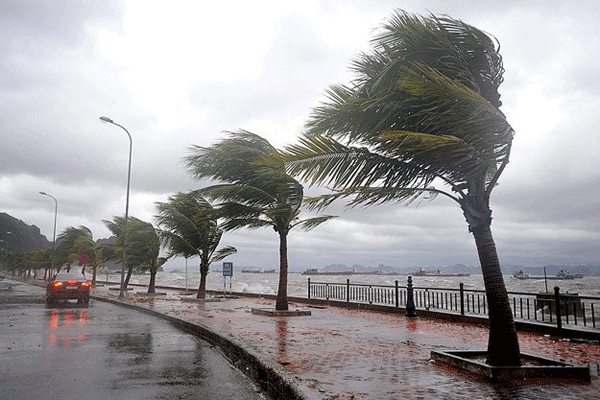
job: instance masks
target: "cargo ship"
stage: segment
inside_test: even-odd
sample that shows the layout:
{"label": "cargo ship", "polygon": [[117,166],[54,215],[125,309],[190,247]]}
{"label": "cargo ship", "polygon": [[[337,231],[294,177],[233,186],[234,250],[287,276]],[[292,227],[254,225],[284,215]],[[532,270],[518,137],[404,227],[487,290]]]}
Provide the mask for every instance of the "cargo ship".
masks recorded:
{"label": "cargo ship", "polygon": [[426,271],[425,269],[421,268],[420,269],[412,274],[414,276],[438,277],[465,277],[470,276],[470,274],[462,273],[445,273],[438,269],[434,271]]}
{"label": "cargo ship", "polygon": [[354,271],[320,271],[316,268],[310,268],[301,273],[303,274],[301,275],[352,275]]}
{"label": "cargo ship", "polygon": [[573,280],[573,279],[582,277],[584,276],[578,276],[572,275],[566,271],[560,270],[556,276],[533,276],[526,272],[522,271],[513,274],[514,277],[520,280]]}
{"label": "cargo ship", "polygon": [[241,272],[244,273],[274,273],[277,271],[274,269],[266,269],[268,270],[257,268],[243,268]]}

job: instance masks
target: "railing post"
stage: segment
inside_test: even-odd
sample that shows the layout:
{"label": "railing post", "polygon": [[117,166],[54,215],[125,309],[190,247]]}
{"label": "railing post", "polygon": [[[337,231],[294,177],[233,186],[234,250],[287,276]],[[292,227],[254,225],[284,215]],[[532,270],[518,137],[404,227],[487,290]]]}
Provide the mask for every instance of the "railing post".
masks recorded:
{"label": "railing post", "polygon": [[326,299],[328,302],[329,298],[329,283],[327,283],[325,284],[326,292]]}
{"label": "railing post", "polygon": [[407,301],[406,312],[405,316],[408,317],[416,317],[414,298],[414,290],[412,280],[412,276],[408,276],[407,289]]}
{"label": "railing post", "polygon": [[350,280],[348,277],[346,280],[346,285],[347,303],[351,302],[350,301]]}
{"label": "railing post", "polygon": [[308,299],[312,298],[311,297],[311,281],[309,277],[308,279]]}
{"label": "railing post", "polygon": [[557,323],[557,327],[558,329],[562,329],[561,309],[560,308],[560,290],[558,286],[554,286],[555,298],[556,315]]}
{"label": "railing post", "polygon": [[398,280],[395,280],[395,305],[397,309],[399,306],[399,284]]}
{"label": "railing post", "polygon": [[462,316],[466,315],[465,314],[464,309],[464,283],[461,282],[459,285],[460,293],[460,311]]}

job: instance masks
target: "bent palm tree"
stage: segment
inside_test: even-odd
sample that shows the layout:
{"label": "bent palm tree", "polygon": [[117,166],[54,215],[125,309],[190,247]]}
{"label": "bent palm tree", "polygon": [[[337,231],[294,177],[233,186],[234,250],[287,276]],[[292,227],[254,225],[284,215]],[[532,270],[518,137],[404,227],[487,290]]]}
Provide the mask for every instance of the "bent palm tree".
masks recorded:
{"label": "bent palm tree", "polygon": [[150,277],[147,294],[154,294],[155,290],[156,276],[158,269],[165,261],[163,258],[159,257],[160,247],[160,240],[156,229],[151,223],[143,221],[133,217],[129,217],[130,219],[127,226],[128,232],[127,250],[128,258],[127,264],[131,263],[132,267],[142,271],[150,271]]}
{"label": "bent palm tree", "polygon": [[[125,218],[118,216],[114,216],[112,221],[107,220],[103,220],[103,222],[116,238],[114,249],[112,253],[112,260],[119,263],[123,263],[124,260],[118,260],[118,254],[122,254],[123,249]],[[130,279],[133,272],[133,265],[129,261],[130,258],[128,254],[124,267],[123,264],[121,268],[127,268],[127,273],[125,279],[123,283],[123,288],[126,290]]]}
{"label": "bent palm tree", "polygon": [[333,189],[332,193],[313,199],[311,205],[316,208],[325,207],[337,198],[347,198],[349,206],[362,205],[367,206],[393,201],[409,203],[418,198],[433,198],[440,194],[450,199],[460,206],[475,240],[481,265],[489,307],[489,323],[488,362],[492,365],[519,365],[520,353],[515,326],[491,230],[490,195],[508,161],[514,132],[499,109],[500,105],[498,90],[503,72],[502,61],[494,42],[483,32],[463,22],[447,17],[421,17],[399,11],[395,13],[374,40],[372,54],[363,54],[354,61],[352,69],[359,77],[349,86],[340,85],[331,87],[328,93],[329,101],[314,110],[300,143],[287,149],[288,172],[314,184],[327,184]]}
{"label": "bent palm tree", "polygon": [[223,233],[217,223],[218,212],[203,198],[196,192],[191,193],[179,193],[169,198],[167,203],[155,203],[158,213],[155,217],[161,229],[159,236],[169,249],[167,257],[181,256],[186,258],[198,256],[200,264],[200,281],[197,298],[206,298],[206,279],[211,263],[219,261],[238,251],[234,247],[228,246],[217,249]]}
{"label": "bent palm tree", "polygon": [[[82,225],[77,228],[71,226],[65,229],[62,233],[57,236],[58,245],[56,251],[59,260],[58,265],[67,264],[67,269],[70,270],[72,263],[79,258],[80,255],[87,254],[91,259],[95,258],[96,248],[96,244],[93,240],[93,235],[91,231],[88,227]],[[85,273],[85,264],[80,272]]]}
{"label": "bent palm tree", "polygon": [[223,182],[203,189],[200,192],[209,198],[221,201],[218,205],[219,217],[224,219],[223,229],[234,230],[246,227],[253,229],[271,226],[279,235],[279,248],[280,268],[276,306],[276,310],[288,310],[287,291],[288,260],[287,253],[287,238],[290,230],[298,225],[307,231],[332,218],[332,216],[321,216],[302,220],[298,219],[303,199],[303,188],[301,184],[286,173],[283,163],[264,163],[260,161],[279,153],[266,139],[247,131],[241,130],[237,132],[229,132],[229,137],[208,148],[193,146],[191,155],[185,158],[189,172],[197,179],[208,178]]}
{"label": "bent palm tree", "polygon": [[[127,225],[127,256],[126,263],[127,273],[124,282],[124,288],[127,288],[129,282],[134,269],[150,272],[150,280],[148,289],[148,293],[155,293],[155,280],[158,269],[164,262],[159,256],[160,248],[160,242],[158,234],[152,224],[130,216]],[[107,227],[116,237],[116,244],[113,252],[106,252],[106,256],[112,256],[113,261],[122,261],[118,258],[122,251],[124,235],[125,218],[120,216],[114,216],[112,221],[104,220],[103,222]]]}

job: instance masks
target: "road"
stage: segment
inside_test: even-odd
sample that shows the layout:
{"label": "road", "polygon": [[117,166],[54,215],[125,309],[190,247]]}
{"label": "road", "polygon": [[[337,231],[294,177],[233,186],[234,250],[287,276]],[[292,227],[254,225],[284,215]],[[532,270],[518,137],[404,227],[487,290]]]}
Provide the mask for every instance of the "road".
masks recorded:
{"label": "road", "polygon": [[177,329],[163,320],[114,305],[92,299],[88,307],[71,303],[48,308],[43,302],[44,289],[6,279],[0,283],[0,399],[30,400],[79,399],[91,400],[178,399],[226,399],[247,400],[268,399],[249,378],[236,369],[220,352],[201,339]]}

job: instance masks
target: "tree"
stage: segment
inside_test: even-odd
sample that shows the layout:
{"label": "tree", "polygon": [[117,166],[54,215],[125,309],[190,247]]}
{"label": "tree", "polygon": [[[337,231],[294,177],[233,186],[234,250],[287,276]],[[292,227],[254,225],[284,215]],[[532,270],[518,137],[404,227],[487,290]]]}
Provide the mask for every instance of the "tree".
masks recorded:
{"label": "tree", "polygon": [[475,241],[481,265],[489,308],[489,323],[488,362],[492,365],[520,365],[520,350],[514,322],[491,229],[490,195],[508,161],[514,132],[499,108],[501,104],[498,91],[504,69],[495,42],[483,32],[456,19],[431,15],[422,17],[397,10],[374,39],[372,53],[360,55],[351,66],[357,77],[351,84],[332,86],[328,92],[328,100],[314,110],[307,124],[307,130],[298,144],[287,148],[288,172],[314,184],[326,184],[333,189],[332,193],[312,199],[311,205],[316,208],[325,207],[336,199],[345,198],[350,206],[368,206],[394,201],[408,203],[418,198],[433,198],[441,194],[459,205]]}
{"label": "tree", "polygon": [[[37,276],[37,270],[42,269],[47,273],[47,272],[51,266],[52,253],[52,249],[39,249],[29,253],[30,255],[30,267],[33,268],[34,274],[34,278],[38,277]],[[46,276],[43,277],[46,279]]]}
{"label": "tree", "polygon": [[[125,222],[125,218],[118,216],[114,216],[112,221],[102,220],[105,225],[113,234],[116,238],[113,251],[111,260],[123,264],[123,261],[120,257],[123,251],[124,231]],[[128,269],[123,284],[125,290],[127,287],[133,271],[133,265],[129,261],[130,258],[128,254],[124,267],[122,264],[122,268]],[[128,222],[132,217],[128,217]]]}
{"label": "tree", "polygon": [[[57,264],[57,272],[59,272],[62,265],[66,264],[68,272],[74,262],[79,259],[79,255],[86,254],[92,259],[94,259],[96,255],[96,245],[93,239],[93,235],[91,231],[88,227],[82,225],[77,228],[71,226],[65,229],[62,233],[57,236],[58,245],[56,251],[58,261]],[[85,264],[80,272],[85,273]]]}
{"label": "tree", "polygon": [[169,248],[167,258],[178,256],[187,258],[197,256],[199,257],[200,281],[197,297],[202,299],[206,298],[206,279],[211,263],[219,261],[238,251],[233,247],[227,246],[217,250],[224,231],[218,227],[218,214],[211,204],[196,192],[180,193],[170,197],[166,203],[156,202],[157,213],[155,217],[161,229],[159,235],[164,244]]}
{"label": "tree", "polygon": [[303,188],[301,184],[286,173],[283,163],[261,162],[275,156],[278,152],[268,141],[258,135],[244,130],[229,132],[228,137],[207,148],[194,145],[191,149],[192,154],[185,158],[186,166],[193,177],[197,179],[209,178],[223,183],[204,188],[200,192],[210,199],[221,201],[217,206],[220,218],[224,219],[223,230],[234,230],[246,227],[252,229],[271,226],[279,236],[279,248],[280,268],[276,306],[276,310],[288,310],[287,291],[288,260],[287,253],[287,238],[290,230],[296,226],[309,230],[333,217],[329,216],[322,216],[301,220],[299,218],[303,197]]}
{"label": "tree", "polygon": [[28,268],[30,256],[28,253],[18,253],[8,252],[5,257],[5,261],[7,268],[12,274],[12,276],[24,276]]}
{"label": "tree", "polygon": [[[150,280],[148,289],[148,293],[155,293],[155,280],[158,269],[165,261],[159,257],[160,249],[160,240],[157,232],[152,224],[130,216],[127,225],[127,256],[126,263],[127,273],[124,282],[124,288],[127,288],[132,274],[134,270],[150,272]],[[112,254],[113,260],[123,262],[119,257],[122,253],[125,221],[124,217],[114,216],[112,221],[103,221],[107,227],[116,237],[116,241],[115,250]]]}
{"label": "tree", "polygon": [[97,244],[96,253],[96,257],[92,260],[93,272],[92,285],[94,285],[95,287],[98,270],[98,268],[102,268],[108,260],[114,260],[118,257],[115,253],[116,247],[115,245],[106,243]]}
{"label": "tree", "polygon": [[156,229],[151,223],[140,220],[136,218],[130,217],[128,224],[128,246],[127,250],[128,258],[127,262],[132,264],[133,267],[140,271],[150,271],[150,279],[147,293],[154,294],[155,290],[156,274],[159,268],[166,260],[159,256],[160,250],[160,240]]}

